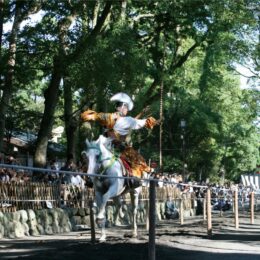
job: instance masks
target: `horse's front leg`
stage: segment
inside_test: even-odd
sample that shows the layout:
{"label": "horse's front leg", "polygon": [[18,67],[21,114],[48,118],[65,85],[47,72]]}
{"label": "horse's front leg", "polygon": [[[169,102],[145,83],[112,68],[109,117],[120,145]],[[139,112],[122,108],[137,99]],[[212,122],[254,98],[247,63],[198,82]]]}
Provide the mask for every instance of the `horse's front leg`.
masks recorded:
{"label": "horse's front leg", "polygon": [[115,196],[113,186],[111,186],[109,190],[104,194],[103,194],[99,192],[96,193],[96,197],[98,209],[98,213],[96,219],[97,224],[100,226],[101,226],[101,238],[98,240],[103,241],[106,239],[105,229],[106,219],[106,206],[108,201],[111,197]]}
{"label": "horse's front leg", "polygon": [[122,210],[122,203],[121,198],[122,197],[118,196],[114,198],[113,199],[113,200],[115,207],[114,219],[114,223],[116,226],[120,225],[120,221],[119,220],[124,217],[124,214]]}
{"label": "horse's front leg", "polygon": [[101,238],[100,236],[99,241],[106,241],[106,235],[105,226],[106,222],[105,211],[105,206],[107,205],[103,205],[103,194],[100,192],[96,192],[96,200],[98,211],[97,218],[96,216],[96,221],[97,225],[101,228]]}

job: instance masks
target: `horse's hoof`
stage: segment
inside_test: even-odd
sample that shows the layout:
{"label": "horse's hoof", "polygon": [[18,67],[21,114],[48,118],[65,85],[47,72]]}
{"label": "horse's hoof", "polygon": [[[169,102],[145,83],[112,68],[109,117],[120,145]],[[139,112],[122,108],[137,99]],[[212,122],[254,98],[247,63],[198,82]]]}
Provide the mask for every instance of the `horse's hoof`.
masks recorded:
{"label": "horse's hoof", "polygon": [[133,233],[132,236],[132,238],[137,238],[139,236],[135,233]]}
{"label": "horse's hoof", "polygon": [[114,225],[117,227],[119,227],[123,226],[121,222],[119,221],[115,221]]}
{"label": "horse's hoof", "polygon": [[99,240],[99,242],[105,242],[106,240],[106,236],[101,236]]}

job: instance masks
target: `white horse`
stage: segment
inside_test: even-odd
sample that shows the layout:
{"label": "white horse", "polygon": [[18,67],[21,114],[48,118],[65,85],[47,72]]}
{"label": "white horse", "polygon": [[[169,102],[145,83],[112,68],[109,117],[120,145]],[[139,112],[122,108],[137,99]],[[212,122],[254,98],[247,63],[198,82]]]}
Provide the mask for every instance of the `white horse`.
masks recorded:
{"label": "white horse", "polygon": [[134,189],[130,189],[126,187],[125,183],[125,179],[123,179],[123,168],[122,164],[114,155],[111,151],[111,142],[112,140],[101,135],[98,140],[90,142],[86,139],[87,150],[84,152],[88,159],[89,163],[88,174],[99,174],[100,176],[91,177],[94,184],[95,194],[98,211],[96,219],[97,223],[101,225],[101,234],[100,241],[106,241],[105,225],[106,217],[105,218],[106,209],[106,205],[109,199],[113,199],[118,202],[119,202],[121,194],[129,190],[131,198],[132,207],[133,211],[132,222],[132,236],[137,238],[137,220],[138,198],[141,191],[141,186]]}

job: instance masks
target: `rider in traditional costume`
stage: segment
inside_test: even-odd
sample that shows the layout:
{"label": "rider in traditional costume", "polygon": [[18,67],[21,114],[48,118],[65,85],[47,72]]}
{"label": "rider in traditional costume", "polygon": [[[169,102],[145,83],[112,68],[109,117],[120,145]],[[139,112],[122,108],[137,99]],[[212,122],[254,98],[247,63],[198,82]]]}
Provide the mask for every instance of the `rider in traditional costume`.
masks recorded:
{"label": "rider in traditional costume", "polygon": [[110,100],[116,103],[116,112],[112,113],[99,113],[92,110],[87,110],[81,114],[82,121],[98,121],[101,125],[105,127],[105,135],[113,139],[113,144],[117,147],[121,147],[121,153],[120,157],[123,162],[127,162],[131,168],[131,175],[141,178],[143,172],[150,172],[150,167],[146,163],[144,159],[137,151],[133,149],[129,140],[129,136],[132,130],[137,130],[144,127],[151,129],[158,123],[153,117],[149,117],[145,119],[137,119],[127,115],[127,113],[133,109],[133,102],[127,94],[121,92],[114,95]]}

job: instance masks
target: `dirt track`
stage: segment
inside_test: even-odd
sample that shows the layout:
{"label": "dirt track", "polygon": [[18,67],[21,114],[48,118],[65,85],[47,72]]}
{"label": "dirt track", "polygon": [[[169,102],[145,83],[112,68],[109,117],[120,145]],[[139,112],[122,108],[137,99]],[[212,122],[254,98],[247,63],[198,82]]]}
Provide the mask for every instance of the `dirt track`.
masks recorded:
{"label": "dirt track", "polygon": [[[249,216],[240,217],[240,227],[238,231],[234,229],[233,218],[231,213],[225,213],[223,217],[218,217],[218,214],[213,215],[213,235],[211,239],[207,237],[206,223],[200,218],[185,220],[185,225],[180,226],[178,221],[164,221],[157,225],[156,232],[156,259],[160,260],[177,259],[201,259],[220,260],[231,259],[260,259],[260,219],[255,219],[255,224],[251,226]],[[85,259],[90,260],[94,259],[111,260],[141,260],[148,259],[148,234],[143,226],[139,228],[139,239],[131,239],[124,236],[129,229],[125,227],[114,227],[108,229],[108,235],[107,242],[102,243],[90,244],[90,230],[74,232],[63,235],[32,237],[16,240],[4,239],[0,240],[0,259],[51,259],[64,260]],[[97,239],[100,233],[97,230]]]}

